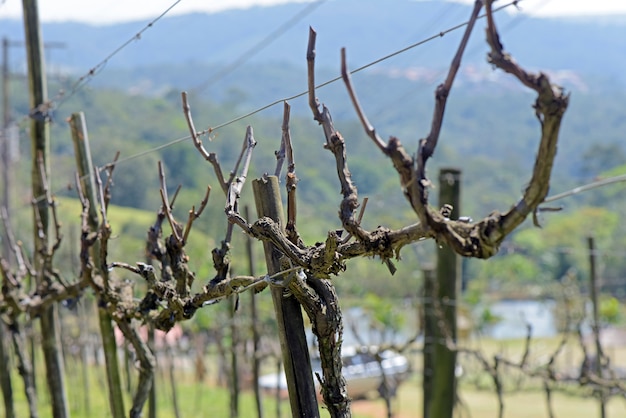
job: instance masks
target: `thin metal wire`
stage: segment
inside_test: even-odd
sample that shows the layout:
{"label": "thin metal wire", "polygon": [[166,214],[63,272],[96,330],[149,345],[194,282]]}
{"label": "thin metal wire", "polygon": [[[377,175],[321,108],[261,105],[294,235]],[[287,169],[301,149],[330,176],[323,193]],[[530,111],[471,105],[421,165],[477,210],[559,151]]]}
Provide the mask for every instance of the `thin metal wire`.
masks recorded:
{"label": "thin metal wire", "polygon": [[557,194],[546,198],[542,203],[548,203],[582,192],[596,188],[619,182],[623,182],[626,181],[626,174],[611,177],[592,182],[572,189],[568,191]]}
{"label": "thin metal wire", "polygon": [[[182,137],[172,140],[171,141],[160,145],[154,148],[149,149],[129,156],[124,158],[119,158],[115,163],[116,165],[120,163],[139,158],[146,155],[169,147],[189,139],[191,139],[191,134],[186,136]],[[208,130],[196,133],[200,136],[208,133],[210,131]],[[107,167],[114,163],[109,163],[102,167]]]}
{"label": "thin metal wire", "polygon": [[[350,74],[354,74],[364,70],[391,58],[404,53],[412,49],[433,41],[464,27],[470,22],[466,21],[438,33],[414,43],[354,69],[350,71]],[[294,95],[278,99],[256,109],[232,119],[214,126],[210,127],[206,130],[197,133],[199,136],[207,134],[230,125],[254,115],[283,102],[290,101],[308,94],[307,90]],[[191,139],[191,134],[183,137],[172,140],[158,146],[117,160],[115,164],[126,162],[142,157],[149,154],[169,147],[189,139]],[[82,79],[89,77],[95,68],[101,69],[111,57],[117,53],[141,34],[167,13],[182,0],[178,0],[159,16],[152,21],[141,31],[111,54],[84,76],[80,78]],[[512,6],[516,6],[524,0],[513,0],[493,10],[494,12],[498,12]],[[315,86],[316,90],[341,80],[341,75],[321,83]],[[110,166],[113,162],[103,165],[104,168]],[[487,15],[483,14],[477,18],[482,19]],[[38,200],[46,197],[41,196],[34,199]]]}
{"label": "thin metal wire", "polygon": [[232,72],[241,65],[260,52],[272,43],[302,19],[307,16],[327,1],[325,0],[319,0],[306,6],[306,7],[269,34],[243,53],[224,68],[191,90],[191,92],[197,93],[203,91]]}
{"label": "thin metal wire", "polygon": [[[381,62],[406,52],[412,49],[442,37],[447,34],[467,26],[469,21],[465,22],[449,28],[434,35],[412,44],[406,47],[391,53],[350,71],[350,74],[355,74]],[[308,90],[294,95],[276,100],[263,106],[231,120],[215,126],[210,130],[216,130],[232,124],[283,102],[288,101],[304,96],[308,94]],[[514,0],[493,10],[498,12],[506,8],[517,4],[524,0]],[[320,84],[314,88],[318,89],[338,81],[341,80],[341,75]],[[479,16],[479,19],[483,19],[486,15],[484,14]]]}
{"label": "thin metal wire", "polygon": [[[447,29],[429,37],[368,63],[349,72],[354,74],[381,62],[396,56],[414,48],[440,38],[467,25],[468,21]],[[207,134],[230,125],[254,115],[286,101],[290,101],[308,94],[307,90],[294,95],[278,99],[235,118],[211,127],[204,131],[198,133],[198,135]],[[187,136],[170,141],[154,148],[143,151],[118,160],[116,164],[136,159],[146,155],[179,143],[192,138],[190,134]],[[319,84],[314,88],[318,89],[326,86],[341,80],[341,76],[339,76]],[[517,5],[521,0],[514,0],[493,10],[497,12],[513,5]],[[484,14],[478,18],[485,18]]]}
{"label": "thin metal wire", "polygon": [[119,53],[134,41],[140,40],[143,33],[152,27],[157,22],[169,13],[178,4],[183,0],[177,0],[158,16],[151,21],[137,33],[110,53],[103,59],[82,76],[72,85],[70,93],[67,96],[62,88],[51,101],[53,102],[60,99],[59,103],[54,108],[56,111],[96,75],[103,70],[109,60]]}

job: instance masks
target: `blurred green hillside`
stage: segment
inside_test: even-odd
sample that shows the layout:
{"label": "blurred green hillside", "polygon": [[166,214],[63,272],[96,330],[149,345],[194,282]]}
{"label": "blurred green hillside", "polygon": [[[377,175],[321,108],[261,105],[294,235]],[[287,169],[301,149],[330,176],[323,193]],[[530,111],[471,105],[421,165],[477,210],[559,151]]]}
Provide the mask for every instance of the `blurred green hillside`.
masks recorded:
{"label": "blurred green hillside", "polygon": [[[173,90],[161,97],[133,95],[120,91],[85,87],[69,97],[56,112],[52,130],[52,191],[58,196],[72,198],[75,166],[69,127],[64,120],[74,111],[85,112],[94,162],[99,167],[111,162],[117,150],[122,153],[113,176],[112,225],[116,236],[111,261],[143,261],[143,240],[159,206],[157,161],[163,161],[169,190],[183,186],[174,211],[177,217],[185,219],[190,208],[200,202],[208,183],[213,189],[207,209],[194,226],[193,240],[188,246],[193,268],[204,276],[211,277],[210,250],[224,237],[226,222],[223,213],[224,197],[217,185],[212,166],[200,156],[188,137],[188,128],[181,109],[180,92]],[[533,97],[525,92],[487,85],[479,92],[462,85],[451,94],[438,150],[429,165],[429,177],[436,179],[438,167],[455,166],[462,169],[462,215],[478,219],[495,210],[505,211],[520,196],[531,170],[540,128],[532,109]],[[465,280],[506,281],[557,279],[573,266],[582,280],[586,261],[582,252],[586,235],[598,235],[600,248],[619,252],[606,258],[606,270],[616,280],[626,274],[626,267],[619,256],[626,235],[620,219],[624,217],[624,183],[556,201],[564,210],[540,216],[545,229],[533,229],[529,224],[504,243],[503,256],[489,262],[465,260]],[[574,92],[564,121],[550,194],[556,194],[597,178],[623,172],[626,156],[623,139],[626,123],[621,111],[626,93],[607,94]],[[298,227],[307,245],[324,240],[327,232],[341,227],[337,214],[341,196],[333,156],[323,148],[323,133],[309,115],[304,98],[292,102],[291,132],[298,178]],[[394,229],[417,221],[404,198],[392,166],[364,134],[348,104],[337,96],[344,86],[334,85],[331,90],[319,89],[318,98],[329,106],[337,127],[347,140],[348,163],[361,197],[370,197],[363,223],[367,229],[383,225]],[[246,125],[252,125],[257,142],[248,179],[274,172],[281,133],[282,109],[280,105],[233,123],[224,123],[250,111],[244,99],[216,102],[192,97],[191,107],[197,129],[224,125],[203,138],[207,150],[217,153],[224,174],[231,170],[242,145]],[[421,85],[405,91],[398,101],[401,86],[391,79],[365,75],[354,79],[368,115],[382,136],[397,135],[409,151],[416,148],[418,139],[427,133],[432,107],[432,91]],[[429,242],[404,249],[396,278],[380,280],[390,274],[377,260],[350,261],[348,272],[338,281],[340,290],[356,292],[363,286],[402,297],[416,290],[405,283],[419,283],[420,268],[432,262],[434,246]],[[29,208],[30,159],[26,125],[21,119],[21,160],[15,164],[14,213]],[[24,114],[28,108],[19,80],[10,85],[16,114]],[[78,209],[64,222],[78,233]],[[250,194],[245,190],[241,202],[254,207]],[[235,242],[233,252],[242,255],[243,244]],[[256,76],[265,79],[262,67]]]}

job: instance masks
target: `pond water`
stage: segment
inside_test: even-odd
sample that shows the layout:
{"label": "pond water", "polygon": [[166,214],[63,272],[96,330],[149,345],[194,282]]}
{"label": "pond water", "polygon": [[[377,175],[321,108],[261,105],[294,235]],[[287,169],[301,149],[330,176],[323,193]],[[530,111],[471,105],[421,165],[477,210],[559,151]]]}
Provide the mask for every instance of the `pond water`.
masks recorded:
{"label": "pond water", "polygon": [[[481,336],[497,339],[510,339],[525,338],[527,334],[527,323],[532,327],[532,337],[551,337],[558,334],[555,312],[556,304],[554,300],[502,300],[485,306],[478,306],[477,311],[488,307],[492,314],[500,318],[500,321],[493,325],[486,327],[482,332]],[[369,344],[394,343],[403,344],[412,332],[414,328],[396,333],[381,333],[379,329],[374,331],[370,328],[371,322],[361,308],[352,308],[344,311],[344,346],[360,345],[362,343]]]}
{"label": "pond water", "polygon": [[502,319],[497,323],[489,327],[482,333],[486,336],[497,339],[525,338],[527,335],[527,323],[532,327],[532,337],[550,337],[557,334],[557,329],[554,314],[555,302],[550,300],[503,300],[491,304],[489,308],[493,314]]}

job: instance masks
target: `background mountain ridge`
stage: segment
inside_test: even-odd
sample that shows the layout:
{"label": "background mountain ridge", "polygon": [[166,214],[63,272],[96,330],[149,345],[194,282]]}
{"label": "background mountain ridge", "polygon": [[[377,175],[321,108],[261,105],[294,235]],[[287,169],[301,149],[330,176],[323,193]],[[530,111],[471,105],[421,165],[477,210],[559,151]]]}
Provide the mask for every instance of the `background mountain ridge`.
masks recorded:
{"label": "background mountain ridge", "polygon": [[[359,66],[465,21],[469,15],[470,7],[461,4],[435,1],[395,1],[385,3],[385,8],[376,0],[335,0],[323,4],[250,59],[247,65],[272,62],[304,67],[309,24],[317,30],[317,65],[322,68],[338,68],[340,47],[346,47],[350,61]],[[135,42],[107,63],[107,69],[126,69],[176,64],[210,66],[216,70],[226,66],[261,39],[303,9],[303,4],[285,4],[276,6],[229,10],[211,14],[195,13],[164,18]],[[626,55],[610,52],[626,50],[626,17],[548,19],[500,12],[497,17],[507,49],[528,67],[555,70],[567,70],[586,77],[602,76],[626,85]],[[110,25],[92,25],[73,22],[42,23],[45,40],[64,42],[67,48],[50,52],[48,58],[51,68],[70,74],[81,74],[134,34],[144,22],[137,21]],[[446,68],[461,30],[388,60],[383,66],[402,68],[418,67]],[[483,24],[479,23],[468,48],[465,62],[484,66],[484,43],[481,34]],[[22,22],[18,20],[0,20],[0,35],[22,39]],[[23,54],[12,50],[16,62],[21,62]]]}

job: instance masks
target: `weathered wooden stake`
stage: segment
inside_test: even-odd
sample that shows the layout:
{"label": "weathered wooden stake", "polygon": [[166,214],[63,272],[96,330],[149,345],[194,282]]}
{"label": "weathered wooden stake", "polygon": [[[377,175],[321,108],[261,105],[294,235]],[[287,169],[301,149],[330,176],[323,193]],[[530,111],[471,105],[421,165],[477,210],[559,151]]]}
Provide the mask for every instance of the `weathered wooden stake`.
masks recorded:
{"label": "weathered wooden stake", "polygon": [[[255,397],[255,402],[257,418],[263,418],[262,397],[259,384],[260,372],[260,360],[259,356],[260,344],[260,337],[257,312],[255,292],[248,292],[250,296],[250,306],[251,328],[253,347],[252,369],[253,379],[253,390]],[[246,249],[249,266],[249,275],[254,276],[255,274],[255,265],[252,245],[253,241],[251,236],[247,236],[246,243]],[[244,215],[246,219],[250,219],[249,207],[246,205],[244,208]]]}
{"label": "weathered wooden stake", "polygon": [[[97,231],[99,227],[98,208],[93,166],[86,123],[83,111],[71,115],[69,122],[73,140],[77,167],[82,189],[85,197],[89,202],[89,209],[87,221],[91,231]],[[115,339],[111,316],[105,309],[98,307],[100,333],[102,338],[107,378],[109,403],[110,408],[113,418],[123,418],[125,414],[124,404],[117,352],[117,345]],[[99,241],[96,241],[91,249],[91,254],[94,264],[96,274],[107,266],[102,266]]]}
{"label": "weathered wooden stake", "polygon": [[2,389],[5,409],[5,418],[15,418],[15,412],[13,396],[13,391],[10,370],[9,344],[8,331],[5,324],[0,319],[0,385]]}
{"label": "weathered wooden stake", "polygon": [[[49,182],[50,176],[50,166],[48,158],[50,145],[49,124],[50,119],[42,40],[39,21],[37,0],[22,0],[23,14],[27,52],[28,74],[30,98],[29,102],[31,121],[30,127],[32,150],[31,154],[32,160],[31,176],[32,182],[32,192],[37,204],[36,210],[37,214],[33,213],[34,219],[38,218],[42,229],[42,237],[38,236],[40,232],[35,224],[34,232],[35,252],[36,256],[35,267],[38,271],[46,271],[49,267],[43,266],[43,255],[49,253],[49,201],[44,197],[46,188],[43,177]],[[40,316],[42,342],[46,371],[46,378],[51,398],[52,418],[65,418],[69,416],[65,383],[64,366],[61,353],[61,346],[59,330],[58,305],[44,309]],[[40,170],[39,157],[42,161],[44,174]],[[43,281],[43,277],[38,276],[38,280]]]}
{"label": "weathered wooden stake", "polygon": [[423,361],[423,377],[422,381],[423,395],[423,418],[430,418],[430,407],[432,402],[433,382],[435,370],[434,358],[434,354],[436,319],[433,301],[436,297],[436,288],[434,271],[432,267],[423,269],[424,282],[423,287],[423,314],[424,326]]}
{"label": "weathered wooden stake", "polygon": [[84,301],[78,305],[78,323],[80,335],[80,359],[83,390],[83,407],[87,416],[91,416],[91,403],[90,401],[92,393],[90,389],[89,371],[90,365],[88,359],[88,349],[87,344],[89,343],[88,320],[88,311],[86,305],[87,302]]}
{"label": "weathered wooden stake", "polygon": [[29,409],[29,418],[38,418],[37,398],[37,394],[34,375],[34,369],[32,360],[29,356],[29,350],[24,335],[24,330],[20,322],[16,321],[11,326],[12,338],[15,356],[17,364],[17,368],[24,382],[24,389]]}
{"label": "weathered wooden stake", "polygon": [[[433,354],[434,358],[434,371],[432,385],[432,399],[431,397],[428,418],[452,418],[456,396],[456,378],[455,374],[456,362],[456,351],[450,349],[446,343],[446,338],[451,338],[456,343],[457,332],[456,325],[457,303],[457,289],[460,284],[460,263],[461,259],[451,248],[444,244],[441,245],[437,250],[437,280],[436,299],[434,303],[435,313],[437,320],[434,333],[435,341]],[[446,216],[452,219],[457,219],[460,212],[460,169],[440,169],[439,182],[440,187],[439,206],[452,205],[452,212]]]}
{"label": "weathered wooden stake", "polygon": [[[286,296],[282,287],[271,286],[271,292],[278,325],[278,331],[292,412],[294,418],[308,417],[307,418],[319,417],[319,412],[309,353],[304,328],[303,318],[300,304],[292,295]],[[274,176],[267,176],[261,179],[257,179],[252,182],[257,212],[258,217],[268,217],[279,223],[284,229],[285,222],[279,188],[278,178]],[[268,274],[275,274],[282,270],[280,263],[280,253],[271,243],[263,242]]]}
{"label": "weathered wooden stake", "polygon": [[[153,377],[152,384],[149,395],[148,400],[148,418],[156,418],[157,416],[156,388],[156,379],[157,381],[156,374]],[[148,346],[151,351],[155,353],[155,329],[153,324],[148,324]],[[147,259],[147,264],[151,265],[151,260]]]}
{"label": "weathered wooden stake", "polygon": [[[599,378],[602,378],[602,365],[604,358],[600,337],[599,304],[598,296],[599,288],[596,265],[596,253],[594,239],[592,236],[587,238],[588,244],[590,272],[590,294],[593,312],[593,320],[592,327],[596,351],[595,371],[593,370]],[[603,389],[599,389],[600,418],[606,418],[606,397]]]}
{"label": "weathered wooden stake", "polygon": [[236,302],[235,298],[238,298],[238,295],[233,295],[228,298],[228,304],[230,328],[230,375],[229,379],[230,395],[230,418],[239,418],[239,394],[240,390],[239,385],[239,368],[238,364],[239,346],[238,326],[236,312]]}

